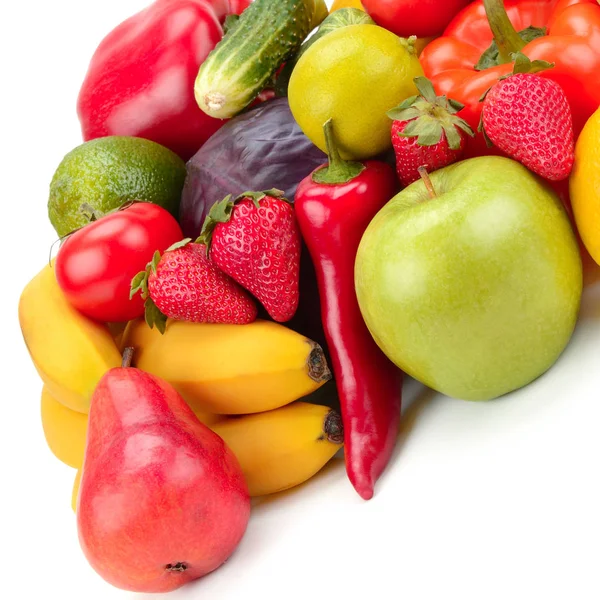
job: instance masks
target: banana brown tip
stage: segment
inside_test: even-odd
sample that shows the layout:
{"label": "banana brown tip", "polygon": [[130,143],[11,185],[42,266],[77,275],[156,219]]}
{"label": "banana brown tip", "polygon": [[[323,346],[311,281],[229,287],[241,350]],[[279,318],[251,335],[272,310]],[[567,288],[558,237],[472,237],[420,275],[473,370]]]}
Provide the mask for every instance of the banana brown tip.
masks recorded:
{"label": "banana brown tip", "polygon": [[324,426],[323,429],[328,441],[335,444],[342,444],[344,441],[344,429],[342,419],[339,413],[334,410],[330,410],[325,418]]}
{"label": "banana brown tip", "polygon": [[319,383],[328,381],[332,378],[332,374],[323,351],[320,345],[314,342],[311,342],[311,351],[308,357],[307,364],[309,377],[314,381]]}

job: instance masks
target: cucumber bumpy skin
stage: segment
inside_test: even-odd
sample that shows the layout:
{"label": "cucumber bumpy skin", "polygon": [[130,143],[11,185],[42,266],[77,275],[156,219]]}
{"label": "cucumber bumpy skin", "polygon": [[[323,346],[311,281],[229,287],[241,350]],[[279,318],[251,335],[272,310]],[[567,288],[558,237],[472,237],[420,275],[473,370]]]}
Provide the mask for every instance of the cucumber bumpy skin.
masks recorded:
{"label": "cucumber bumpy skin", "polygon": [[200,67],[194,86],[195,98],[200,108],[211,117],[225,119],[234,116],[246,108],[267,85],[280,65],[296,53],[307,36],[327,15],[327,8],[323,0],[256,0],[243,12],[235,26],[220,41]]}

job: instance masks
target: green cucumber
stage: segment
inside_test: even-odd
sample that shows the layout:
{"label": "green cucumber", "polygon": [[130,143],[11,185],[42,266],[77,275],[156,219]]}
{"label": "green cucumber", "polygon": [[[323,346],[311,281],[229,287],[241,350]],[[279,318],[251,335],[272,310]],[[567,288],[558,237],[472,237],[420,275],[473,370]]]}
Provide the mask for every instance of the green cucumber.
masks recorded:
{"label": "green cucumber", "polygon": [[248,106],[273,78],[274,74],[281,65],[296,53],[309,33],[322,22],[328,13],[324,0],[255,0],[242,14],[234,27],[230,28],[200,67],[194,86],[195,98],[200,108],[210,116],[223,119],[235,116]]}
{"label": "green cucumber", "polygon": [[327,16],[313,35],[304,42],[294,57],[287,62],[277,77],[275,85],[275,91],[277,96],[287,96],[287,90],[292,72],[299,59],[310,46],[329,33],[343,27],[356,24],[368,24],[375,25],[376,23],[367,13],[360,9],[348,7],[337,10]]}

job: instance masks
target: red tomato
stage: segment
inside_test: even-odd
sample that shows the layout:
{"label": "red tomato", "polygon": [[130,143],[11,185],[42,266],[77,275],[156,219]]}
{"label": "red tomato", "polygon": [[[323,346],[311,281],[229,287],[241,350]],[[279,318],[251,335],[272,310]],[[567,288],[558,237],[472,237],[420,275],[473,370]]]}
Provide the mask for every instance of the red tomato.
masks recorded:
{"label": "red tomato", "polygon": [[414,35],[418,37],[431,37],[441,35],[454,16],[472,1],[470,0],[361,0],[366,11],[373,19],[379,25],[402,37],[408,37]]}
{"label": "red tomato", "polygon": [[105,216],[70,235],[62,244],[55,260],[55,270],[57,281],[68,301],[81,312],[93,319],[105,322],[124,322],[141,316],[145,311],[140,293],[129,299],[131,281],[136,274],[145,269],[157,250],[161,252],[184,237],[179,225],[171,214],[160,206],[149,203],[136,203],[128,207]]}

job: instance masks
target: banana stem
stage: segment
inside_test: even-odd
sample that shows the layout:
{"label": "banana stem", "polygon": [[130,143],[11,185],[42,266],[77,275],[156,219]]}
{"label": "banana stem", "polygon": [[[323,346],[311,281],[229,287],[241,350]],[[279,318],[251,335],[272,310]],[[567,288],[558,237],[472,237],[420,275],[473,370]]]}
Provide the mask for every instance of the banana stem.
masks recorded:
{"label": "banana stem", "polygon": [[526,44],[521,38],[511,22],[508,16],[502,0],[483,0],[487,18],[499,51],[500,62],[504,64],[512,62],[511,55],[520,51]]}

